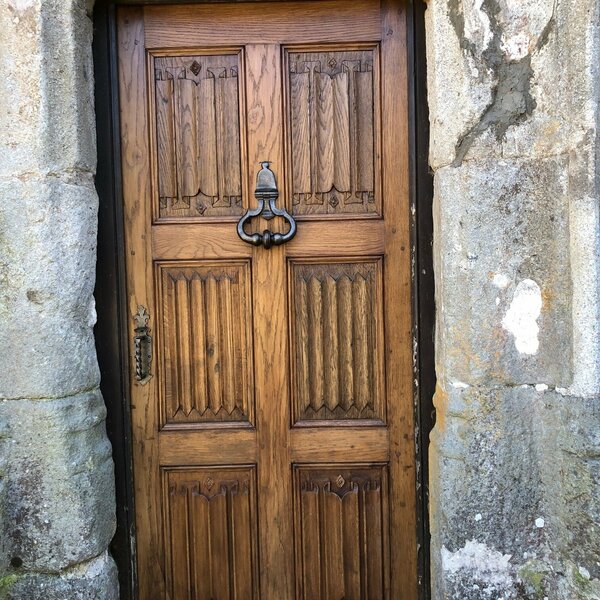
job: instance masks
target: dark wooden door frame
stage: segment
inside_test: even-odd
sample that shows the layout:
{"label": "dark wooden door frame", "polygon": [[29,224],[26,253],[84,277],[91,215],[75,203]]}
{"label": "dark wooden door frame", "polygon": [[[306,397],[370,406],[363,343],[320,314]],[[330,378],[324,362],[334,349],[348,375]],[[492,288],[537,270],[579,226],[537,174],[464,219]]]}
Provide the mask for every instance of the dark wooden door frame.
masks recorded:
{"label": "dark wooden door frame", "polygon": [[[179,0],[149,0],[145,2],[97,0],[94,12],[94,39],[93,43],[98,159],[96,185],[100,200],[99,217],[97,275],[95,292],[98,320],[95,330],[96,344],[101,373],[101,387],[108,410],[107,431],[112,444],[115,467],[117,511],[117,530],[111,545],[111,552],[118,566],[122,600],[134,600],[136,595],[134,501],[132,474],[131,432],[129,398],[129,367],[123,235],[123,210],[121,189],[120,134],[119,126],[115,14],[117,4],[151,4],[184,3]],[[413,208],[411,225],[414,259],[413,332],[418,351],[416,360],[414,394],[416,437],[419,563],[420,599],[430,599],[428,497],[428,439],[434,421],[433,396],[435,385],[434,350],[434,294],[432,248],[433,225],[432,220],[433,182],[428,166],[429,123],[426,96],[426,68],[424,18],[425,0],[415,0],[409,3],[409,80],[411,203]],[[227,0],[199,0],[218,2]]]}

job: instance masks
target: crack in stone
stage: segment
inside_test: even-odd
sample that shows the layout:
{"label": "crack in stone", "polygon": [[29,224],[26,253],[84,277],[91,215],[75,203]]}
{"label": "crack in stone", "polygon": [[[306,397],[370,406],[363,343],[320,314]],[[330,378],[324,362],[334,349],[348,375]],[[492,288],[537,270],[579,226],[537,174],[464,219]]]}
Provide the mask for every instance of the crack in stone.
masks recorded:
{"label": "crack in stone", "polygon": [[46,401],[65,400],[76,396],[100,390],[99,386],[96,383],[95,385],[81,389],[77,391],[66,395],[52,396],[28,397],[12,397],[0,396],[0,404],[7,402],[30,401],[38,401],[42,402]]}
{"label": "crack in stone", "polygon": [[39,568],[23,567],[13,574],[20,578],[24,578],[28,576],[43,575],[54,577],[68,576],[74,572],[83,568],[103,558],[107,553],[106,549],[89,558],[75,562],[68,562],[61,570],[55,570]]}
{"label": "crack in stone", "polygon": [[[569,387],[556,386],[551,384],[539,383],[503,383],[495,385],[481,384],[470,384],[464,383],[463,385],[457,386],[450,383],[448,388],[444,385],[440,384],[445,393],[448,393],[450,388],[456,390],[466,391],[467,390],[472,390],[476,392],[487,391],[493,391],[517,389],[531,389],[540,393],[555,393],[566,398],[573,398],[585,400],[596,400],[600,401],[600,396],[594,394],[584,395],[571,393]],[[546,389],[536,389],[536,386],[546,386]]]}
{"label": "crack in stone", "polygon": [[501,141],[509,127],[515,124],[526,120],[536,107],[536,103],[530,93],[530,84],[533,73],[531,66],[531,55],[529,54],[519,60],[500,64],[496,69],[497,82],[492,92],[492,100],[477,123],[460,139],[456,146],[455,158],[451,166],[456,167],[461,165],[465,156],[475,141],[488,129],[492,129],[497,140]]}
{"label": "crack in stone", "polygon": [[[481,56],[487,68],[491,71],[496,82],[492,90],[492,99],[478,120],[458,141],[455,148],[455,158],[451,166],[456,167],[461,165],[473,143],[487,130],[493,130],[497,140],[501,141],[509,127],[526,120],[536,108],[536,102],[531,93],[531,83],[534,73],[531,64],[532,52],[518,60],[507,61],[501,47],[502,39],[502,30],[498,21],[498,16],[501,10],[498,0],[483,0],[481,8],[488,17],[492,34],[491,40]],[[460,0],[449,0],[449,18],[458,36],[461,48],[469,52],[476,59],[476,46],[465,37],[465,28],[464,17],[459,6]],[[534,52],[539,51],[547,42],[555,21],[556,0],[554,1],[552,14],[537,41]]]}

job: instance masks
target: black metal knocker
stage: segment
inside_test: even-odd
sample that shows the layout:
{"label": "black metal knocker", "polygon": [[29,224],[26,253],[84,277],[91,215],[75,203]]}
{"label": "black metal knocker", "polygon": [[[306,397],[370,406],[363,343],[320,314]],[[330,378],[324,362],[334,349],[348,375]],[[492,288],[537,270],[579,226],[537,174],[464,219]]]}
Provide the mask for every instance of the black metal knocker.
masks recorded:
{"label": "black metal knocker", "polygon": [[[296,224],[294,219],[284,208],[280,209],[275,204],[279,195],[274,174],[269,168],[270,162],[266,161],[260,163],[262,167],[257,176],[257,182],[255,196],[259,206],[254,209],[249,209],[239,221],[237,227],[237,233],[242,240],[255,246],[262,246],[266,249],[280,245],[292,239],[296,232]],[[269,221],[276,216],[282,217],[290,224],[290,229],[284,234],[267,230],[262,233],[247,234],[244,230],[245,223],[258,215]]]}

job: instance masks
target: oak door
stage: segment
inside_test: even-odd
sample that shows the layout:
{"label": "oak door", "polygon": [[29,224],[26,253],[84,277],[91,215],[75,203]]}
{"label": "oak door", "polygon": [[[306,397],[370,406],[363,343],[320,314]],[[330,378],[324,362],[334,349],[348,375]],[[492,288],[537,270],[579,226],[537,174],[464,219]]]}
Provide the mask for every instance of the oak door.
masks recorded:
{"label": "oak door", "polygon": [[[415,481],[412,408],[411,292],[408,191],[406,13],[402,2],[369,0],[317,0],[308,2],[251,2],[120,8],[118,15],[119,80],[126,260],[132,361],[131,385],[138,573],[141,600],[246,599],[416,599]],[[278,207],[287,209],[298,227],[294,239],[269,249],[243,242],[236,231],[239,219],[258,204],[254,192],[262,162],[276,177]],[[289,225],[280,217],[255,220],[246,225],[246,232],[287,231]]]}

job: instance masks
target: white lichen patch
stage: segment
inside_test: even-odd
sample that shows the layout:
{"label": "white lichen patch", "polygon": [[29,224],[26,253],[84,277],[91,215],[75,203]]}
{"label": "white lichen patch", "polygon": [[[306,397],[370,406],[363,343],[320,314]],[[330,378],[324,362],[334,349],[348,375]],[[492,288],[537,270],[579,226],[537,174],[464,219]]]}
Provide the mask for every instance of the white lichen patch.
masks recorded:
{"label": "white lichen patch", "polygon": [[530,279],[525,279],[518,284],[509,308],[502,322],[502,326],[514,336],[515,347],[519,353],[532,355],[537,353],[539,346],[538,334],[539,328],[537,321],[541,313],[542,305],[541,289],[536,282]]}
{"label": "white lichen patch", "polygon": [[450,552],[444,545],[442,549],[442,569],[449,574],[455,574],[460,572],[463,577],[467,575],[474,580],[483,581],[493,586],[511,588],[513,580],[510,571],[510,563],[511,555],[502,553],[474,540],[468,540],[464,547],[454,552]]}
{"label": "white lichen patch", "polygon": [[474,42],[481,51],[487,49],[493,37],[490,20],[488,16],[482,7],[484,0],[474,0],[473,4],[464,6],[465,37]]}
{"label": "white lichen patch", "polygon": [[[35,0],[9,0],[8,6],[18,12],[23,12],[31,8],[35,5]],[[18,17],[16,20],[17,24],[19,22]]]}
{"label": "white lichen patch", "polygon": [[588,569],[582,566],[578,566],[578,572],[580,576],[586,580],[590,580],[591,579],[591,575]]}
{"label": "white lichen patch", "polygon": [[510,281],[509,277],[506,275],[502,273],[498,273],[496,274],[495,274],[492,280],[493,284],[500,289],[504,289],[509,285]]}
{"label": "white lichen patch", "polygon": [[451,382],[452,387],[461,389],[465,389],[469,388],[469,384],[459,381],[455,380]]}
{"label": "white lichen patch", "polygon": [[533,52],[538,41],[553,14],[554,0],[502,0],[501,9],[497,17],[502,30],[501,48],[509,60],[520,60],[528,54]]}

